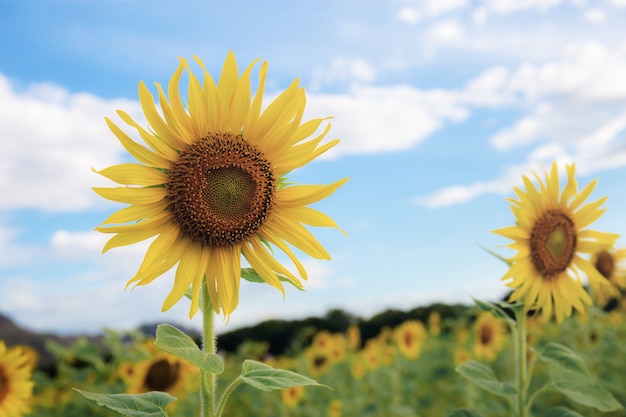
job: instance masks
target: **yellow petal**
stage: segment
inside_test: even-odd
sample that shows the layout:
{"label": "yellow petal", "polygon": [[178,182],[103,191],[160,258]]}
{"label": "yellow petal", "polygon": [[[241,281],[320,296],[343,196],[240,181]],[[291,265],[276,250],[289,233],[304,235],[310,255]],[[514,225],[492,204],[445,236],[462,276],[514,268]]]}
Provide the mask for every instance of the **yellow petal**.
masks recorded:
{"label": "yellow petal", "polygon": [[[126,113],[120,110],[116,111],[121,119],[129,125],[137,130],[143,141],[147,144],[160,155],[164,157],[170,161],[174,161],[178,159],[179,154],[174,147],[178,141],[174,141],[175,143],[163,141],[161,138],[156,136],[149,132],[139,125]],[[171,128],[167,129],[171,132]]]}
{"label": "yellow petal", "polygon": [[105,219],[102,223],[104,225],[122,224],[132,222],[138,222],[148,218],[150,218],[165,210],[168,202],[164,201],[160,203],[154,203],[146,205],[131,205],[115,212]]}
{"label": "yellow petal", "polygon": [[334,193],[339,187],[347,182],[349,178],[345,178],[328,185],[311,185],[291,186],[283,188],[278,192],[276,198],[279,205],[286,207],[296,207],[305,206],[316,202],[328,197]]}
{"label": "yellow petal", "polygon": [[192,282],[196,280],[199,269],[199,262],[201,258],[201,254],[202,250],[199,245],[191,245],[188,250],[184,253],[182,255],[175,274],[174,285],[171,291],[166,298],[163,304],[162,309],[163,312],[168,310],[181,299],[189,288]]}
{"label": "yellow petal", "polygon": [[155,153],[149,150],[145,147],[135,142],[108,118],[104,118],[109,128],[119,140],[122,145],[135,159],[144,164],[153,167],[169,169],[171,162],[162,156]]}
{"label": "yellow petal", "polygon": [[144,187],[140,188],[120,187],[114,188],[93,188],[93,190],[101,196],[105,198],[113,201],[131,204],[140,204],[142,205],[156,203],[166,198],[167,192],[164,187]]}
{"label": "yellow petal", "polygon": [[148,186],[161,185],[166,183],[168,179],[167,175],[162,171],[155,168],[142,165],[129,163],[112,166],[99,171],[93,170],[95,172],[120,184],[129,185],[135,185]]}

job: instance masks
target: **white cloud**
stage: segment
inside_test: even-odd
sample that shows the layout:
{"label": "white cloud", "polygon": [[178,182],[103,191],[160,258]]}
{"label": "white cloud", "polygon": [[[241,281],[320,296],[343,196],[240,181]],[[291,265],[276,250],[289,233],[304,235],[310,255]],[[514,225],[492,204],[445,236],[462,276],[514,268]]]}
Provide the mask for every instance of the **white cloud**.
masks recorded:
{"label": "white cloud", "polygon": [[315,69],[311,85],[313,89],[318,89],[324,86],[332,85],[338,83],[369,83],[375,80],[376,76],[376,71],[365,59],[355,58],[334,57],[328,68],[323,68],[319,67]]}
{"label": "white cloud", "polygon": [[471,19],[474,24],[478,26],[481,26],[485,24],[489,16],[489,13],[486,8],[482,7],[480,7],[473,10],[471,15]]}
{"label": "white cloud", "polygon": [[486,0],[485,5],[488,9],[496,13],[507,14],[531,9],[543,12],[555,7],[563,3],[563,0]]}
{"label": "white cloud", "polygon": [[417,0],[419,1],[410,2],[410,5],[404,6],[398,11],[397,15],[398,19],[410,24],[416,24],[423,20],[430,19],[457,11],[466,7],[469,5],[469,0]]}
{"label": "white cloud", "polygon": [[441,128],[445,122],[460,122],[468,116],[467,109],[458,105],[456,96],[444,90],[423,91],[409,86],[401,86],[385,87],[354,87],[349,94],[330,95],[326,94],[309,94],[307,101],[307,112],[315,117],[333,115],[331,135],[341,139],[341,146],[334,149],[330,155],[379,152],[384,151],[399,151],[408,149],[422,141],[429,135]]}
{"label": "white cloud", "polygon": [[604,10],[599,8],[594,8],[586,10],[583,14],[583,19],[591,23],[600,24],[604,23],[606,20],[606,14]]}
{"label": "white cloud", "polygon": [[23,91],[17,91],[6,77],[0,74],[0,105],[3,110],[0,114],[0,135],[3,139],[3,151],[0,157],[0,188],[5,196],[0,202],[0,209],[33,208],[47,210],[82,210],[93,205],[98,197],[89,189],[101,181],[98,176],[91,173],[91,167],[103,168],[113,163],[119,163],[123,149],[104,122],[104,116],[114,116],[114,110],[121,108],[133,115],[140,113],[138,103],[128,100],[105,100],[88,93],[71,93],[61,87],[49,84],[33,84]]}
{"label": "white cloud", "polygon": [[537,67],[526,64],[513,71],[500,67],[493,68],[467,84],[460,95],[464,102],[478,107],[498,104],[520,106],[529,105],[531,111],[508,127],[497,132],[489,142],[498,150],[505,151],[523,146],[536,145],[528,152],[526,164],[509,167],[503,175],[490,180],[480,181],[467,185],[457,185],[446,187],[428,196],[416,199],[418,205],[434,208],[465,202],[486,193],[506,194],[511,192],[513,186],[519,185],[523,174],[537,170],[537,161],[546,166],[556,160],[561,166],[567,163],[576,162],[578,173],[590,174],[596,171],[626,166],[626,113],[621,105],[626,98],[626,90],[621,86],[624,81],[622,74],[626,72],[626,60],[622,49],[610,49],[598,43],[586,43],[581,45],[571,45],[560,58]]}
{"label": "white cloud", "polygon": [[0,268],[27,264],[33,261],[36,257],[38,252],[36,248],[29,245],[25,245],[17,244],[14,240],[19,234],[19,230],[13,227],[8,227],[0,222]]}
{"label": "white cloud", "polygon": [[400,9],[397,14],[399,19],[400,20],[410,24],[417,24],[420,20],[420,15],[416,9],[411,7],[405,6]]}
{"label": "white cloud", "polygon": [[435,23],[430,27],[428,29],[425,36],[429,42],[452,44],[458,43],[465,38],[465,30],[462,24],[457,19],[447,19]]}

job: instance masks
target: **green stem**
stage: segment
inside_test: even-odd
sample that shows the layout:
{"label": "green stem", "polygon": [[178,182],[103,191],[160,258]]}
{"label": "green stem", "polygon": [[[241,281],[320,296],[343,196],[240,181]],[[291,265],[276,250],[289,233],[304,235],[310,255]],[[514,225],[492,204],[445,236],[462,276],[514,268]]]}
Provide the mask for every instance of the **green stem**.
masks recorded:
{"label": "green stem", "polygon": [[240,376],[234,380],[232,382],[226,389],[223,394],[220,400],[215,417],[221,417],[226,403],[229,397],[234,390],[243,382]]}
{"label": "green stem", "polygon": [[515,342],[516,362],[517,369],[516,374],[518,395],[517,398],[517,417],[527,417],[526,403],[527,383],[527,368],[526,325],[526,312],[522,309],[516,309],[516,318],[517,328],[515,334],[516,338]]}
{"label": "green stem", "polygon": [[[206,284],[203,279],[202,285],[200,302],[202,307],[203,323],[202,350],[212,354],[216,354],[216,345],[214,323],[214,316],[213,309]],[[200,412],[201,417],[215,417],[216,382],[216,375],[211,372],[200,370]]]}

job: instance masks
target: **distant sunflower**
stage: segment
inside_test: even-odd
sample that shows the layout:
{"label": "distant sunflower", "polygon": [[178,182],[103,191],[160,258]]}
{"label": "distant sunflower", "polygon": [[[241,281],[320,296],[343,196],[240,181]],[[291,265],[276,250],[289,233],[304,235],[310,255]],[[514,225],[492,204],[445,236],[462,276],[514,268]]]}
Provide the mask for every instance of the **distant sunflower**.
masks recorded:
{"label": "distant sunflower", "polygon": [[491,362],[495,360],[499,352],[504,348],[504,344],[506,340],[506,330],[505,323],[501,320],[493,315],[489,312],[482,312],[477,318],[474,328],[474,355],[477,359]]}
{"label": "distant sunflower", "polygon": [[341,417],[342,413],[343,403],[341,399],[335,399],[331,400],[328,406],[328,417]]}
{"label": "distant sunflower", "polygon": [[591,258],[591,262],[605,280],[594,281],[590,281],[591,291],[598,305],[604,307],[612,299],[620,299],[622,290],[626,289],[626,270],[625,266],[626,258],[626,247],[618,250],[608,248],[604,248],[595,252]]}
{"label": "distant sunflower", "polygon": [[[135,130],[148,147],[134,141],[107,117],[106,122],[123,146],[138,162],[121,164],[101,170],[100,174],[123,186],[115,188],[94,188],[101,197],[130,205],[108,217],[96,230],[115,234],[105,246],[103,251],[156,237],[151,243],[137,273],[127,284],[146,285],[178,263],[172,290],[164,301],[163,310],[171,308],[192,286],[191,317],[197,311],[202,280],[206,279],[214,311],[229,316],[238,304],[241,255],[261,278],[285,294],[278,274],[286,277],[298,287],[302,287],[301,280],[274,258],[271,246],[278,248],[291,259],[303,279],[307,279],[306,271],[291,249],[290,245],[315,258],[328,260],[331,256],[303,225],[339,228],[330,217],[308,206],[333,194],[348,178],[326,185],[291,185],[286,177],[290,172],[305,165],[337,144],[337,139],[320,146],[330,127],[311,139],[325,119],[314,119],[301,124],[305,106],[305,93],[296,80],[261,113],[268,63],[262,64],[258,89],[255,96],[251,95],[250,73],[254,64],[250,64],[240,77],[234,53],[227,55],[217,86],[199,58],[193,57],[204,72],[202,85],[183,58],[168,85],[168,98],[157,82],[160,113],[156,108],[153,96],[142,81],[139,85],[139,99],[150,128],[145,129],[123,111],[117,111],[122,120]],[[179,83],[185,69],[189,76],[188,98],[182,99],[179,92]]]}
{"label": "distant sunflower", "polygon": [[523,301],[525,310],[538,309],[547,321],[554,315],[559,323],[575,309],[584,314],[586,305],[591,305],[592,301],[582,285],[581,273],[586,275],[590,282],[604,279],[588,259],[599,248],[612,245],[619,235],[584,229],[599,218],[606,209],[601,207],[606,197],[582,206],[595,187],[597,180],[592,181],[582,191],[578,192],[574,165],[567,166],[568,181],[561,194],[557,166],[554,162],[550,174],[546,173],[545,184],[536,174],[539,184],[538,190],[528,177],[522,177],[527,191],[514,188],[519,200],[509,199],[517,225],[493,231],[515,241],[508,246],[518,253],[508,260],[512,265],[501,280],[512,280],[505,285],[515,289],[510,296],[510,302]]}
{"label": "distant sunflower", "polygon": [[289,408],[295,409],[304,396],[305,391],[303,386],[295,386],[288,388],[284,389],[281,394],[283,403]]}
{"label": "distant sunflower", "polygon": [[417,359],[420,353],[427,334],[426,328],[421,321],[414,320],[407,320],[396,328],[394,332],[394,338],[401,353],[406,357],[410,359]]}
{"label": "distant sunflower", "polygon": [[31,374],[32,368],[30,362],[31,358],[20,348],[16,347],[8,349],[4,341],[0,340],[0,416],[5,417],[19,417],[30,412],[29,400],[31,400],[34,383],[31,378]]}
{"label": "distant sunflower", "polygon": [[154,357],[135,363],[131,372],[125,368],[120,376],[128,383],[127,392],[133,394],[138,394],[153,391],[167,392],[176,397],[180,397],[191,390],[193,385],[196,381],[198,373],[198,368],[183,360],[173,355],[164,352],[156,354]]}

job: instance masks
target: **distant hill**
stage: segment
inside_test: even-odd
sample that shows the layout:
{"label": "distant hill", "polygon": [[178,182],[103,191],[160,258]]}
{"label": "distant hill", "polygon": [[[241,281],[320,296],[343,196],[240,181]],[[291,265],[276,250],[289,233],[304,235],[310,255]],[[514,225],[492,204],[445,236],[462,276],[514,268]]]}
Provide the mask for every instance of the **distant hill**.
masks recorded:
{"label": "distant hill", "polygon": [[[0,339],[4,341],[8,347],[20,344],[28,345],[36,350],[39,354],[39,367],[45,369],[54,365],[55,359],[53,355],[45,349],[45,344],[47,340],[52,340],[63,345],[69,345],[79,336],[61,336],[49,333],[40,333],[25,329],[17,325],[7,316],[0,314]],[[96,341],[101,338],[96,336],[86,338]]]}
{"label": "distant hill", "polygon": [[[309,343],[314,334],[322,329],[334,332],[343,332],[352,324],[360,328],[363,341],[373,337],[386,327],[392,328],[406,320],[413,319],[425,322],[432,311],[440,313],[442,319],[457,317],[465,314],[470,307],[465,305],[448,305],[437,303],[429,306],[419,307],[406,311],[394,310],[386,310],[368,319],[364,319],[339,309],[331,310],[323,317],[312,317],[300,320],[268,320],[249,327],[245,327],[221,334],[218,339],[218,349],[225,352],[236,352],[241,345],[247,342],[261,341],[269,343],[269,354],[276,355],[297,352]],[[78,337],[83,337],[98,346],[102,346],[102,335],[90,336],[81,335],[61,336],[50,333],[40,333],[25,329],[17,325],[7,316],[0,314],[0,338],[9,346],[20,344],[28,345],[37,350],[40,356],[39,367],[45,370],[54,367],[55,357],[45,349],[46,341],[51,340],[66,346],[71,345]],[[155,336],[157,324],[143,324],[137,330],[149,336]],[[174,324],[198,343],[202,336],[198,331]]]}

